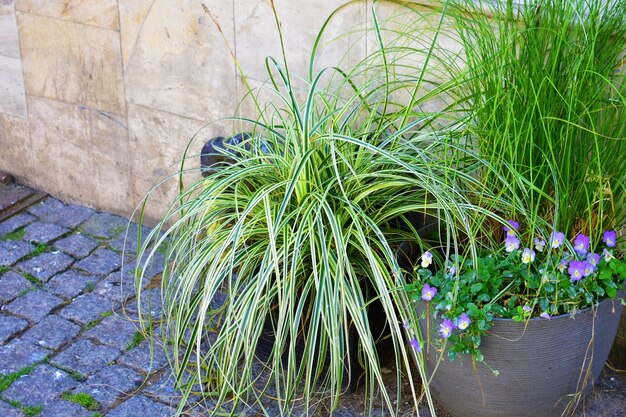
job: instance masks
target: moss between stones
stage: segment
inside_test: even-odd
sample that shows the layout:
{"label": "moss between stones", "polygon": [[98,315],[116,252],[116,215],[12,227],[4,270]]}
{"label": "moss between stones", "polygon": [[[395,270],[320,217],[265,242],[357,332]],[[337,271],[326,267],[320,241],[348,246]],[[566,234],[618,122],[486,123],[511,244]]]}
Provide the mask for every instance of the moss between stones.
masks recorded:
{"label": "moss between stones", "polygon": [[99,409],[100,405],[90,394],[79,392],[80,393],[73,394],[65,393],[62,397],[62,399],[73,402],[85,408],[90,411],[94,411]]}

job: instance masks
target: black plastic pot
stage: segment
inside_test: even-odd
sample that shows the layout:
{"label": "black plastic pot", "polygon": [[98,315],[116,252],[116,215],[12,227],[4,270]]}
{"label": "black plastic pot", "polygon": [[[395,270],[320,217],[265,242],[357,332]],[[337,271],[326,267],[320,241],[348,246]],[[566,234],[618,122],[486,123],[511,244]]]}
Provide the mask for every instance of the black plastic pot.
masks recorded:
{"label": "black plastic pot", "polygon": [[[573,316],[569,315],[555,316],[550,320],[539,318],[520,323],[507,319],[495,319],[493,327],[488,335],[483,338],[480,348],[486,363],[473,363],[469,354],[450,362],[446,352],[433,375],[439,357],[438,352],[431,345],[426,362],[427,373],[432,376],[430,387],[432,395],[445,410],[456,417],[527,416],[539,416],[546,417],[572,413],[580,400],[588,393],[604,366],[616,334],[622,311],[620,300],[604,300],[596,306],[583,309]],[[431,323],[431,338],[437,338],[435,323]],[[419,322],[424,335],[426,331],[426,318]],[[492,369],[499,372],[495,376]]]}

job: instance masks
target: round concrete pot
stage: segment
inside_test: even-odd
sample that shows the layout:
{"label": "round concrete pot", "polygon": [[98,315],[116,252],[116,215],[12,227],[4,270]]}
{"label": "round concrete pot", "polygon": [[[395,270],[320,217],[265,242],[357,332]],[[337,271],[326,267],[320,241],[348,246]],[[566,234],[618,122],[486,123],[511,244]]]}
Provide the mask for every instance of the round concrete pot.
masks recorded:
{"label": "round concrete pot", "polygon": [[[539,318],[520,323],[507,319],[495,319],[493,328],[482,340],[480,349],[484,356],[485,363],[473,363],[469,354],[450,362],[446,351],[433,376],[434,369],[440,356],[433,345],[429,347],[426,364],[428,375],[432,375],[430,386],[432,395],[443,408],[455,417],[526,416],[559,416],[573,412],[577,404],[589,391],[603,368],[615,337],[622,311],[620,300],[604,300],[597,305],[580,311],[573,316],[569,315],[555,316],[550,320]],[[437,338],[435,323],[431,323],[431,338]],[[424,335],[427,330],[424,318],[420,323]],[[498,370],[497,377],[491,370]]]}

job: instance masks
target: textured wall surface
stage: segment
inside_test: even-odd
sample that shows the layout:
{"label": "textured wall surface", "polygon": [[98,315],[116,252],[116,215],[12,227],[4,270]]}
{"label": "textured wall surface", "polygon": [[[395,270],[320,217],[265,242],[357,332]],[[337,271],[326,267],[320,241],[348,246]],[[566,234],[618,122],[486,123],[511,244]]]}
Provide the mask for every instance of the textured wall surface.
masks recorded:
{"label": "textured wall surface", "polygon": [[[174,169],[192,135],[209,122],[192,151],[198,153],[203,138],[227,134],[231,128],[222,118],[233,115],[244,91],[243,83],[236,70],[232,52],[254,85],[266,79],[264,57],[281,55],[270,0],[0,0],[0,169],[14,173],[20,181],[65,199],[128,216],[151,187]],[[285,34],[287,54],[292,72],[304,74],[315,37],[327,16],[345,0],[277,0],[276,4]],[[354,36],[341,41],[321,54],[320,63],[337,63],[348,51],[360,59],[367,49],[367,38]],[[339,13],[333,34],[359,24],[366,25],[370,7],[364,2]],[[158,218],[168,206],[174,189],[172,185],[155,192],[148,214],[151,219]]]}

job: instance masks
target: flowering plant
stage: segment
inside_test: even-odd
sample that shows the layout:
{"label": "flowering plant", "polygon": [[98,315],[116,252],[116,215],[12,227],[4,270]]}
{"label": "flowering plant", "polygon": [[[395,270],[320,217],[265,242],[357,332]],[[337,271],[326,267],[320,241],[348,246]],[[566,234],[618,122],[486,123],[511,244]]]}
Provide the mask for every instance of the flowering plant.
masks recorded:
{"label": "flowering plant", "polygon": [[592,305],[602,299],[615,297],[621,284],[626,278],[626,263],[616,252],[616,232],[604,231],[602,244],[593,245],[589,237],[578,233],[570,243],[566,241],[564,232],[554,231],[545,239],[521,232],[519,223],[510,219],[504,229],[506,234],[502,247],[497,251],[485,252],[474,259],[451,256],[444,266],[434,273],[429,268],[432,262],[432,255],[429,251],[422,255],[422,261],[416,272],[416,281],[409,286],[414,301],[428,303],[425,309],[435,320],[441,340],[448,340],[450,359],[464,353],[470,354],[478,361],[484,360],[479,349],[482,337],[492,326],[494,317],[509,318],[519,322],[535,317],[548,320],[555,315],[574,314],[579,310]]}

